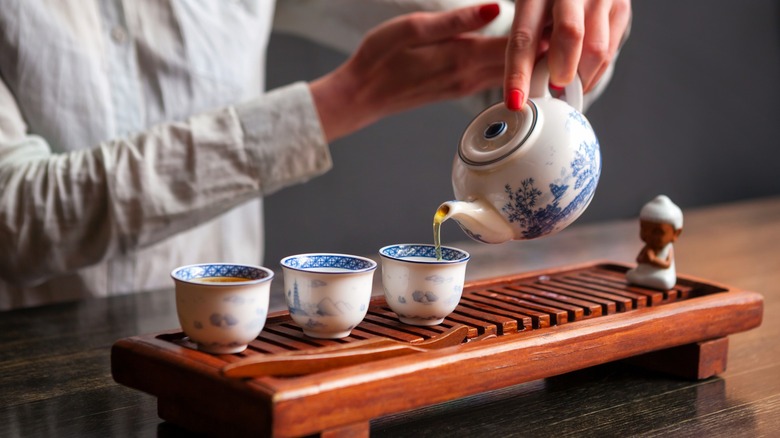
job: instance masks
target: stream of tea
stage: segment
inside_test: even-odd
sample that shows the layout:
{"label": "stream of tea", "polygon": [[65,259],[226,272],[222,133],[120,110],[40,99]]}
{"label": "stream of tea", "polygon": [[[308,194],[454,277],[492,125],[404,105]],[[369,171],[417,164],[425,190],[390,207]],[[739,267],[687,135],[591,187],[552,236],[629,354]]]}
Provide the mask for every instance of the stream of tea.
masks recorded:
{"label": "stream of tea", "polygon": [[446,207],[439,207],[434,215],[433,224],[433,229],[436,260],[442,260],[441,240],[440,233],[441,225],[444,221],[446,215],[448,211]]}

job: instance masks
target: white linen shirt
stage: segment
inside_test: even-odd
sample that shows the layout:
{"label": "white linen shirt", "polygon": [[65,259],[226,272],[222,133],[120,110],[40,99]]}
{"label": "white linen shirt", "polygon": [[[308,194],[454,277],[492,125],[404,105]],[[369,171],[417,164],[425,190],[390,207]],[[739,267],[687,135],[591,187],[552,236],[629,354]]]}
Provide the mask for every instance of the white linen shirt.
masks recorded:
{"label": "white linen shirt", "polygon": [[[414,10],[450,8],[479,1],[465,0],[386,0],[274,1],[266,0],[3,0],[0,10],[0,309],[172,287],[169,272],[179,265],[211,261],[262,264],[263,253],[262,196],[317,176],[332,168],[331,156],[307,84],[299,82],[264,94],[265,53],[274,18],[281,29],[320,40],[323,44],[344,50],[353,50],[366,30],[391,16]],[[508,28],[513,12],[506,2],[495,29]]]}

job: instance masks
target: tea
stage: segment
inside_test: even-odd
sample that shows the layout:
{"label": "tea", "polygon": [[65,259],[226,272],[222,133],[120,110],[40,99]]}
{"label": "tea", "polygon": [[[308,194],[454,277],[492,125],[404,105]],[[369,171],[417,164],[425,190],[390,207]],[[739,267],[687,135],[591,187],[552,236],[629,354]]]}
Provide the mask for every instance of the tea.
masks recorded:
{"label": "tea", "polygon": [[437,260],[434,256],[435,245],[430,244],[400,244],[386,246],[379,251],[382,263],[382,283],[386,304],[397,314],[400,321],[404,323],[419,326],[428,326],[441,324],[446,317],[458,306],[463,289],[466,265],[470,257],[467,252],[451,247],[441,249],[447,259]]}
{"label": "tea", "polygon": [[202,283],[227,283],[240,282],[249,281],[245,278],[235,277],[202,277],[200,278],[195,278],[191,281]]}
{"label": "tea", "polygon": [[[429,263],[434,259],[430,257],[416,256],[413,256],[409,257],[403,257],[400,259],[404,261],[417,262],[422,262]],[[436,260],[441,260],[441,258],[440,258]]]}
{"label": "tea", "polygon": [[442,260],[441,242],[440,233],[441,225],[444,220],[448,212],[448,207],[444,206],[440,206],[437,210],[434,216],[433,223],[433,229],[435,250],[436,260]]}

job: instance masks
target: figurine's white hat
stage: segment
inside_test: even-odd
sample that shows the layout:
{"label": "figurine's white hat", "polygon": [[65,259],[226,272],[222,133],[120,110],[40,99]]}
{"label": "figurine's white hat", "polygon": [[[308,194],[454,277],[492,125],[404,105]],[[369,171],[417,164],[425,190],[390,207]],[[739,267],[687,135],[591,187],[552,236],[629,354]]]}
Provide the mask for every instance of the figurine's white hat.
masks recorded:
{"label": "figurine's white hat", "polygon": [[659,195],[651,201],[644,205],[640,212],[640,219],[655,222],[672,224],[677,231],[683,227],[683,215],[681,209],[675,204],[665,195]]}

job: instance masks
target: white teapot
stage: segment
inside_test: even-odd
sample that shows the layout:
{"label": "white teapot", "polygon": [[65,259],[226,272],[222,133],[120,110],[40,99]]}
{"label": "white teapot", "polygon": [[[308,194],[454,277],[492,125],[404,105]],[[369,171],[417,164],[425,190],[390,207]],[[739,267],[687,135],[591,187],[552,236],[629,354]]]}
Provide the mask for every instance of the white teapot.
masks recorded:
{"label": "white teapot", "polygon": [[593,198],[601,170],[601,159],[598,141],[590,124],[581,112],[583,99],[582,86],[578,77],[565,88],[561,98],[553,97],[549,89],[549,70],[545,59],[536,64],[531,83],[528,104],[519,112],[509,111],[502,102],[483,111],[469,125],[462,136],[453,165],[452,182],[456,200],[443,203],[437,211],[436,220],[440,223],[451,218],[473,239],[487,243],[533,239],[558,232],[578,218]]}

